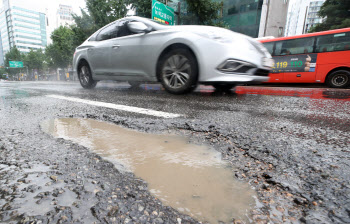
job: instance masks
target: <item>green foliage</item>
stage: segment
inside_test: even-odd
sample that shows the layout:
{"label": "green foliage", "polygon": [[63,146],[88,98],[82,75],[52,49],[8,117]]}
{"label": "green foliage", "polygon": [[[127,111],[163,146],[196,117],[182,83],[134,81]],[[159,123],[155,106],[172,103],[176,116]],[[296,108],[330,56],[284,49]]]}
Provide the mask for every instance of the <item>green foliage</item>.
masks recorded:
{"label": "green foliage", "polygon": [[73,43],[74,47],[78,46],[81,44],[99,28],[96,24],[91,16],[85,11],[81,9],[81,16],[73,15],[73,18],[75,22],[75,24],[71,26],[74,38],[73,39]]}
{"label": "green foliage", "polygon": [[45,55],[42,49],[35,50],[31,49],[28,53],[23,55],[23,58],[24,66],[27,66],[29,70],[34,69],[43,70],[45,59]]}
{"label": "green foliage", "polygon": [[7,68],[6,70],[9,75],[12,76],[18,73],[19,72],[18,69],[14,68],[9,68],[9,61],[22,61],[23,57],[24,57],[22,53],[15,47],[12,47],[10,51],[5,54],[5,65]]}
{"label": "green foliage", "polygon": [[5,68],[0,68],[0,79],[7,79],[7,77],[3,74],[8,74],[8,73]]}
{"label": "green foliage", "polygon": [[81,44],[90,36],[96,31],[102,27],[118,19],[125,17],[127,13],[127,5],[129,0],[86,0],[87,11],[81,9],[81,16],[74,14],[73,17],[75,24],[70,27],[73,32],[73,42],[74,48]]}
{"label": "green foliage", "polygon": [[126,1],[122,0],[86,0],[86,4],[89,14],[93,19],[97,27],[101,27],[118,19],[126,16],[127,12],[126,3]]}
{"label": "green foliage", "polygon": [[[222,7],[223,2],[214,2],[211,0],[186,0],[181,2],[182,5],[185,4],[187,5],[187,14],[181,14],[181,24],[191,24],[208,25],[217,26],[221,27],[228,28],[227,24],[220,20],[219,12]],[[152,6],[152,0],[129,0],[130,6],[131,4],[132,9],[136,9],[136,14],[142,17],[151,18]],[[165,4],[166,0],[157,0]],[[177,9],[175,7],[175,12]]]}
{"label": "green foliage", "polygon": [[326,0],[322,6],[319,12],[319,16],[325,19],[323,23],[319,24],[312,28],[311,28],[309,32],[316,32],[335,29],[345,28],[350,27],[350,1],[348,0]]}
{"label": "green foliage", "polygon": [[219,11],[222,7],[222,3],[220,2],[214,2],[211,0],[186,0],[186,2],[188,6],[188,10],[189,12],[194,14],[198,19],[198,24],[201,25],[212,25],[221,24],[216,22],[220,17],[219,12]]}
{"label": "green foliage", "polygon": [[[152,10],[152,0],[129,0],[128,2],[131,6],[132,9],[136,9],[136,15],[139,16],[147,18],[151,18]],[[166,3],[166,0],[157,0],[160,2],[164,4]],[[172,1],[167,1],[170,2]]]}
{"label": "green foliage", "polygon": [[62,26],[55,30],[54,31],[51,35],[51,38],[53,42],[53,43],[47,46],[45,52],[45,54],[47,58],[48,65],[53,68],[67,68],[71,63],[75,49],[73,44],[74,34],[71,28]]}

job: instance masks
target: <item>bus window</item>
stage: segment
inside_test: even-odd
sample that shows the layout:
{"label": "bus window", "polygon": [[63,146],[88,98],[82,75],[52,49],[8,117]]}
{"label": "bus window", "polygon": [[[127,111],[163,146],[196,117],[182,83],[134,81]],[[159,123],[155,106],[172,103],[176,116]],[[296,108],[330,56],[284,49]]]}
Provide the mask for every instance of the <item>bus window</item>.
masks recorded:
{"label": "bus window", "polygon": [[317,38],[316,47],[316,52],[318,53],[323,52],[342,51],[346,50],[350,50],[350,33],[348,32],[346,33],[341,33],[328,35],[320,36]]}
{"label": "bus window", "polygon": [[274,42],[266,42],[268,43],[264,43],[265,48],[268,50],[271,55],[273,55],[273,52]]}
{"label": "bus window", "polygon": [[315,37],[311,37],[307,38],[302,38],[290,40],[281,41],[276,43],[275,55],[283,55],[298,54],[302,54],[313,53],[313,48]]}

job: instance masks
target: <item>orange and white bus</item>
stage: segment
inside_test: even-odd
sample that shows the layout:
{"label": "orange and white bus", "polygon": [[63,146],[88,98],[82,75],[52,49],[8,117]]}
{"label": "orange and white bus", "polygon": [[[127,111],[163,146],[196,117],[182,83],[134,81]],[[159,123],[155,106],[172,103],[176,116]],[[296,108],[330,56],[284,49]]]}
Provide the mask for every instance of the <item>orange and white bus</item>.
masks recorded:
{"label": "orange and white bus", "polygon": [[301,35],[286,37],[260,40],[269,51],[273,57],[275,61],[274,67],[270,74],[270,78],[269,83],[326,83],[329,87],[342,88],[350,86],[350,27],[344,29],[340,29]]}

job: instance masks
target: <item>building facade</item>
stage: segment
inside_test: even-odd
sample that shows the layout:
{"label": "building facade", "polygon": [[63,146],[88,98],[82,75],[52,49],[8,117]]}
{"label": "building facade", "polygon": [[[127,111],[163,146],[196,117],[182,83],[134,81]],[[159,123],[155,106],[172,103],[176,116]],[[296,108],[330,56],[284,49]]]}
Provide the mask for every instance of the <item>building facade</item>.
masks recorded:
{"label": "building facade", "polygon": [[318,16],[318,13],[325,0],[311,0],[309,4],[308,10],[307,12],[306,23],[304,29],[304,33],[308,33],[310,29],[311,28],[318,24],[323,22],[323,20],[322,18]]}
{"label": "building facade", "polygon": [[[275,36],[283,36],[285,27],[289,0],[211,0],[222,4],[222,9],[218,12],[230,30],[248,35],[252,37]],[[186,7],[186,2],[183,0],[173,0],[169,5],[173,7],[177,12],[178,6],[178,2],[180,2],[180,24],[197,24],[197,19],[188,13]]]}
{"label": "building facade", "polygon": [[310,28],[322,22],[322,19],[318,15],[320,8],[325,1],[326,0],[290,0],[290,6],[288,12],[287,22],[286,25],[285,36],[290,36],[299,35],[309,32]]}
{"label": "building facade", "polygon": [[34,11],[19,7],[20,6],[12,5],[8,0],[4,0],[3,7],[0,12],[0,31],[1,33],[0,64],[4,66],[4,56],[11,48],[16,47],[22,52],[28,52],[32,49],[35,50],[39,49],[43,49],[47,45],[47,41],[46,24],[45,19],[46,17],[44,13]]}
{"label": "building facade", "polygon": [[288,7],[289,5],[289,0],[264,0],[262,8],[261,17],[259,27],[259,32],[258,37],[274,36],[275,37],[283,37],[284,35],[287,18]]}
{"label": "building facade", "polygon": [[56,28],[58,28],[60,26],[72,25],[74,22],[73,16],[72,15],[73,11],[72,6],[59,4],[59,9],[57,10],[56,23]]}

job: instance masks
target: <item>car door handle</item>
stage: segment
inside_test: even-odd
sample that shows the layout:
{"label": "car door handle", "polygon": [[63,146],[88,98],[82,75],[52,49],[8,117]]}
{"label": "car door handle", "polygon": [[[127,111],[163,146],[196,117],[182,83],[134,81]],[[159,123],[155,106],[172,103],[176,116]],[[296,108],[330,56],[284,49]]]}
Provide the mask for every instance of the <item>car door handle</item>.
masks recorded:
{"label": "car door handle", "polygon": [[112,47],[113,49],[117,49],[121,46],[119,45],[113,45]]}
{"label": "car door handle", "polygon": [[91,48],[86,49],[89,51],[90,51],[94,50]]}

